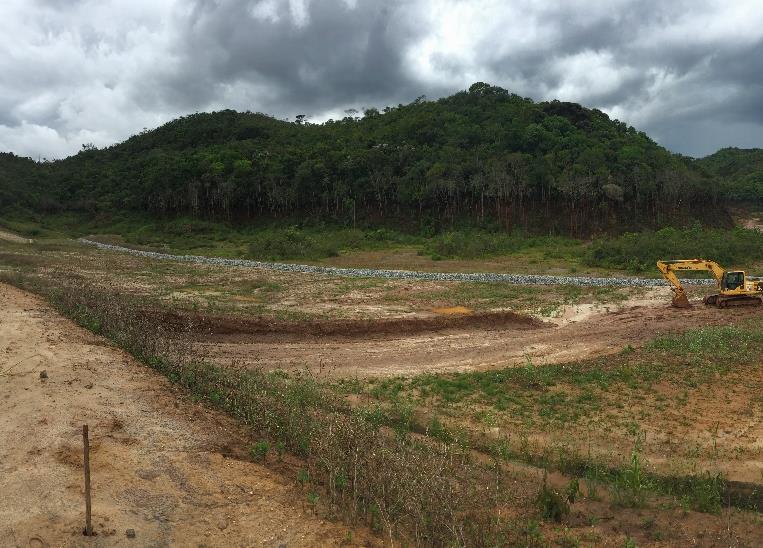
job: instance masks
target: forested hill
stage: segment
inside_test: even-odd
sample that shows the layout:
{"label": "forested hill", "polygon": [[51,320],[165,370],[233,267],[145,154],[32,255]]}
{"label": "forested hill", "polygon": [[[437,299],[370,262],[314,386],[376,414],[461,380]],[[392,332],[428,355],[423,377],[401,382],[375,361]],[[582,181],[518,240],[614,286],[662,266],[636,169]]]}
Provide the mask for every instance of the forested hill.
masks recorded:
{"label": "forested hill", "polygon": [[[418,100],[413,103],[319,124],[282,121],[260,114],[225,111],[183,117],[106,149],[87,148],[64,160],[39,164],[6,155],[0,156],[0,208],[20,199],[22,206],[41,211],[74,210],[104,214],[132,210],[168,216],[181,214],[248,222],[288,217],[343,223],[403,223],[413,227],[427,224],[437,228],[463,223],[579,234],[600,230],[663,225],[700,217],[709,224],[719,197],[710,174],[685,158],[670,153],[641,132],[602,113],[576,104],[556,101],[538,103],[484,83],[476,83],[468,90],[437,101]],[[25,185],[26,193],[8,192],[8,185]]]}
{"label": "forested hill", "polygon": [[750,149],[724,148],[713,154],[698,160],[698,164],[708,171],[712,175],[717,176],[722,182],[724,195],[736,200],[755,201],[763,201],[763,149]]}

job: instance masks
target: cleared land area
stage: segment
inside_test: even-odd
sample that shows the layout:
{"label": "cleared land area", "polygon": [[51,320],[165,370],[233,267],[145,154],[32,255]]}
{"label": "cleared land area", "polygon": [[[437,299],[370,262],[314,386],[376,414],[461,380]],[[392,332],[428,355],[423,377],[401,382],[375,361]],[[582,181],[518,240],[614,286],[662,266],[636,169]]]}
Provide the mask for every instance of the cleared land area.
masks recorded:
{"label": "cleared land area", "polygon": [[[323,537],[290,537],[295,544],[325,544],[346,538],[348,527],[322,522],[312,514],[366,523],[383,539],[400,538],[422,545],[453,525],[433,527],[444,517],[417,513],[438,506],[447,507],[453,520],[497,511],[502,519],[458,538],[529,545],[557,544],[754,546],[763,535],[761,489],[763,485],[763,311],[756,308],[721,310],[701,306],[701,295],[711,288],[692,286],[693,310],[671,309],[668,288],[537,286],[449,281],[352,279],[324,275],[159,261],[53,241],[26,246],[9,243],[0,246],[0,269],[8,280],[47,295],[63,310],[122,345],[133,344],[117,333],[138,323],[145,332],[160,331],[212,371],[155,366],[207,404],[228,410],[246,427],[181,397],[183,393],[141,367],[113,369],[130,359],[62,319],[77,336],[73,340],[46,326],[58,345],[83,347],[93,356],[82,369],[57,371],[44,384],[34,375],[9,379],[39,393],[8,385],[8,401],[29,394],[44,401],[58,376],[68,375],[56,402],[77,398],[62,433],[78,443],[77,410],[96,395],[106,400],[93,422],[109,426],[113,414],[121,429],[103,439],[97,451],[115,451],[138,470],[166,470],[149,459],[160,441],[121,443],[118,438],[140,439],[136,431],[158,431],[171,463],[190,479],[199,466],[213,466],[212,475],[233,465],[243,485],[266,484],[280,490],[279,509],[293,517],[295,535],[314,531],[312,523],[321,524]],[[374,445],[356,447],[365,458],[379,458],[362,471],[399,489],[378,498],[377,485],[356,488],[364,495],[349,498],[344,473],[354,452],[341,453],[361,439],[357,425],[372,428]],[[168,471],[160,486],[178,499],[176,531],[195,516],[194,500]],[[214,498],[232,536],[258,502],[251,501],[236,514]],[[119,534],[125,519],[118,485],[102,495],[113,506]],[[454,485],[484,487],[488,495],[463,490],[453,501],[443,494]],[[274,456],[279,444],[298,456],[290,469]],[[38,299],[7,289],[35,313],[45,308]],[[49,428],[21,412],[13,428]],[[70,498],[79,499],[79,470],[69,467]],[[63,442],[57,439],[40,446],[51,459]],[[26,343],[17,329],[6,345]],[[385,461],[381,456],[400,454],[406,459]],[[200,524],[186,538],[200,538]],[[99,379],[111,388],[100,395]],[[331,445],[336,438],[347,441],[341,448]],[[305,435],[301,422],[316,426]],[[61,532],[74,526],[62,518]],[[268,468],[248,462],[258,457]],[[91,390],[77,384],[94,382]]]}
{"label": "cleared land area", "polygon": [[[0,439],[5,440],[0,447],[0,546],[152,545],[196,545],[200,543],[217,546],[341,545],[351,529],[319,519],[305,503],[303,494],[282,474],[251,462],[246,453],[248,433],[226,415],[193,402],[171,386],[167,380],[93,334],[62,318],[41,299],[0,283]],[[92,543],[83,538],[84,512],[82,469],[81,424],[90,425],[95,539]],[[125,538],[126,529],[135,529],[135,540]],[[355,539],[364,544],[363,531],[355,531]]]}
{"label": "cleared land area", "polygon": [[231,321],[227,317],[200,316],[198,335],[200,351],[214,359],[270,369],[296,371],[321,364],[327,375],[341,377],[389,377],[440,372],[484,371],[530,363],[540,365],[568,362],[618,353],[628,346],[635,346],[659,334],[699,325],[723,325],[748,317],[758,317],[758,311],[746,309],[734,315],[699,305],[688,313],[665,307],[670,291],[658,290],[647,298],[609,305],[572,305],[562,308],[558,317],[533,322],[523,316],[507,316],[499,312],[473,315],[460,313],[461,326],[451,315],[447,318],[389,320],[372,323],[365,321],[343,321],[324,324],[307,323],[278,332],[278,324],[265,330],[259,322]]}

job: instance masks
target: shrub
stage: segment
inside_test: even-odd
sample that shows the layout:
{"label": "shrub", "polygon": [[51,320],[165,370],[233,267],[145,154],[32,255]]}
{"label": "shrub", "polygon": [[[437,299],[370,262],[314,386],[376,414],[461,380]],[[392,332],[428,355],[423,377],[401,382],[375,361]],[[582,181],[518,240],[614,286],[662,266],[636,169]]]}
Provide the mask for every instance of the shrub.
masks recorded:
{"label": "shrub", "polygon": [[268,260],[301,259],[318,259],[338,255],[338,246],[324,238],[314,238],[303,231],[294,227],[285,229],[272,229],[256,233],[252,238],[249,247],[249,253],[252,258]]}
{"label": "shrub", "polygon": [[536,502],[543,518],[551,520],[556,522],[560,522],[569,514],[570,510],[568,499],[556,490],[548,486],[546,473],[544,473],[543,482],[536,499]]}
{"label": "shrub", "polygon": [[713,229],[704,229],[697,225],[688,229],[665,228],[654,232],[627,233],[615,238],[596,239],[585,252],[584,261],[587,265],[628,270],[636,273],[656,271],[655,264],[657,260],[674,259],[704,258],[716,261],[728,268],[736,266],[743,267],[750,261],[763,259],[763,238],[758,231],[739,228],[731,230]]}
{"label": "shrub", "polygon": [[429,239],[424,246],[424,252],[434,258],[456,258],[471,259],[513,254],[532,248],[543,248],[546,254],[554,258],[563,258],[578,254],[576,248],[580,242],[566,238],[556,237],[529,236],[516,232],[498,232],[468,231],[453,231],[440,234]]}
{"label": "shrub", "polygon": [[263,440],[256,443],[250,448],[250,454],[255,461],[264,462],[266,458],[270,448],[270,444],[266,441]]}

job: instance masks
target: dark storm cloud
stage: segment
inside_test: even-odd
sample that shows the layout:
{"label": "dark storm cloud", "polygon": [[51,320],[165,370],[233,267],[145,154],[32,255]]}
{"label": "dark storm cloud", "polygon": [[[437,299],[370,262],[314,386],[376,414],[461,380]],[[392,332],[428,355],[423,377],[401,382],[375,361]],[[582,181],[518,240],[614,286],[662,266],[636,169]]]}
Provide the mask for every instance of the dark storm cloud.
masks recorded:
{"label": "dark storm cloud", "polygon": [[274,4],[271,12],[257,12],[256,7],[269,4],[243,1],[219,3],[198,1],[180,24],[177,51],[182,69],[166,76],[161,83],[170,98],[187,106],[216,102],[222,86],[233,84],[245,88],[249,85],[259,91],[251,108],[282,114],[292,114],[298,111],[316,114],[339,107],[368,105],[388,101],[409,100],[420,93],[420,85],[405,74],[403,55],[406,45],[416,38],[417,33],[396,3],[361,2],[353,7],[342,0],[326,0],[311,4],[303,20],[296,19],[287,2]]}
{"label": "dark storm cloud", "polygon": [[646,131],[671,149],[697,156],[724,146],[763,146],[763,14],[754,0],[726,3],[714,0],[677,1],[637,0],[385,0],[135,0],[129,3],[112,0],[79,0],[75,2],[4,0],[0,12],[0,147],[23,154],[62,156],[76,151],[82,143],[108,144],[187,112],[225,108],[266,112],[283,118],[306,113],[318,120],[339,116],[346,108],[380,107],[410,101],[423,93],[432,99],[467,87],[476,80],[487,81],[538,100],[555,98],[581,102]]}

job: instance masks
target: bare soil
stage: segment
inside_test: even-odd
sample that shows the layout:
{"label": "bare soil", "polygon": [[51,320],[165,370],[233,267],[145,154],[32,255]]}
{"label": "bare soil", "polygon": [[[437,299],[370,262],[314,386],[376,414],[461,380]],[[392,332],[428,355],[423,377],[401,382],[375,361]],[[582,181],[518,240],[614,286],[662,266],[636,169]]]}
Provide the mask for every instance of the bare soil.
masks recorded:
{"label": "bare soil", "polygon": [[436,312],[429,315],[420,315],[404,318],[358,319],[336,319],[293,321],[279,320],[266,317],[221,315],[163,309],[165,310],[145,310],[145,314],[157,316],[164,323],[174,327],[183,333],[193,332],[198,340],[237,342],[251,342],[252,338],[270,335],[269,339],[281,343],[286,337],[296,341],[316,337],[335,337],[345,339],[361,339],[365,342],[370,337],[398,337],[402,333],[409,335],[447,330],[483,328],[488,329],[504,329],[508,328],[520,330],[550,328],[550,324],[529,316],[508,311],[488,312],[475,314],[459,312],[440,315]]}
{"label": "bare soil", "polygon": [[32,239],[25,238],[12,233],[5,230],[0,230],[0,240],[3,240],[14,243],[32,243]]}
{"label": "bare soil", "polygon": [[[168,545],[245,546],[312,546],[339,545],[351,537],[354,545],[374,543],[365,532],[322,520],[311,511],[302,492],[283,475],[246,460],[247,434],[226,416],[189,401],[158,374],[146,368],[102,340],[62,318],[39,299],[6,285],[0,285],[0,497],[0,546],[164,546]],[[82,535],[84,517],[81,425],[87,423],[90,429],[93,496],[93,523],[97,536],[89,539]],[[127,539],[126,529],[135,529],[136,539]]]}
{"label": "bare soil", "polygon": [[638,346],[656,335],[700,326],[729,324],[762,313],[758,307],[748,307],[724,310],[704,306],[699,302],[690,310],[670,308],[668,292],[657,291],[648,298],[619,305],[575,306],[562,309],[554,322],[542,322],[516,314],[505,316],[498,314],[443,316],[433,319],[391,320],[387,323],[351,321],[327,323],[323,330],[315,324],[295,324],[286,332],[249,330],[242,329],[237,333],[226,332],[227,319],[207,317],[208,327],[204,336],[199,337],[198,349],[214,361],[271,369],[300,370],[307,368],[338,377],[354,376],[358,377],[412,375],[427,372],[482,370],[524,364],[529,360],[535,364],[566,362],[621,352],[627,345]]}

